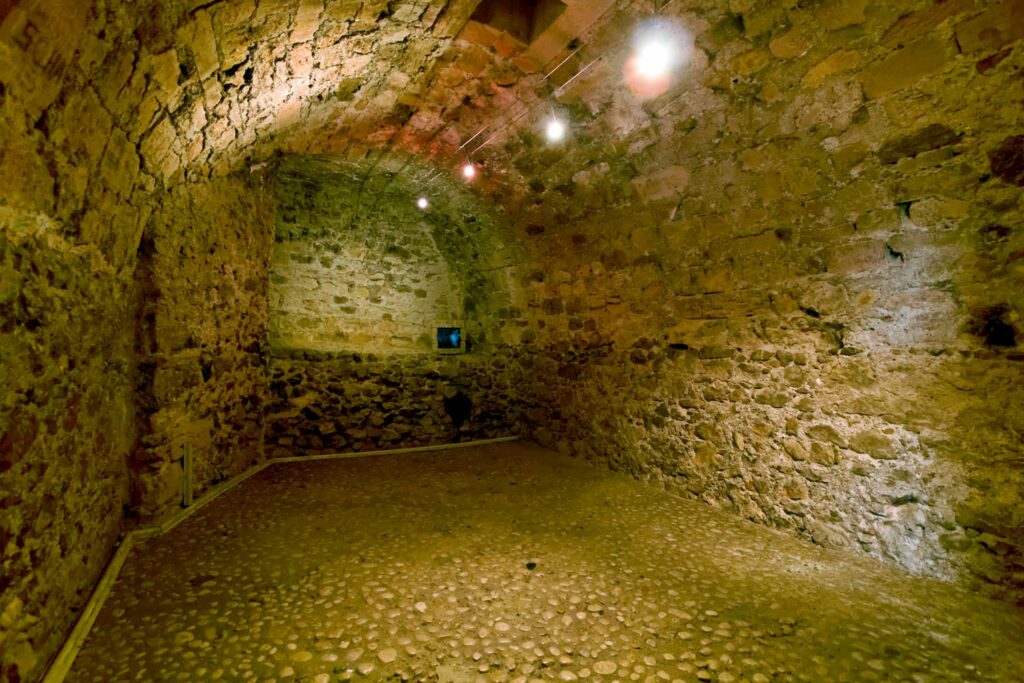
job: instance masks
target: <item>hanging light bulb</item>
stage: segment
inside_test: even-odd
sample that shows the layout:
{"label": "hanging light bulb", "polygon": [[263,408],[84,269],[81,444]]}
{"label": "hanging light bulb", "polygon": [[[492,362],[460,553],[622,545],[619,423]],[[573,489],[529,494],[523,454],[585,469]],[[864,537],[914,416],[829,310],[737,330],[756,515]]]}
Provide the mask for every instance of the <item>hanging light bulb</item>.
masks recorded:
{"label": "hanging light bulb", "polygon": [[428,198],[424,196],[420,196],[417,201],[417,205],[421,210],[425,210],[429,208],[430,204]]}
{"label": "hanging light bulb", "polygon": [[476,175],[476,167],[471,161],[467,161],[467,163],[463,166],[462,171],[464,177],[468,180],[473,179]]}
{"label": "hanging light bulb", "polygon": [[555,117],[548,120],[545,131],[547,140],[552,143],[557,143],[564,140],[567,132],[567,126],[563,121]]}
{"label": "hanging light bulb", "polygon": [[648,37],[638,48],[636,54],[636,68],[638,75],[649,80],[661,79],[667,76],[674,61],[673,48],[665,40],[658,37]]}
{"label": "hanging light bulb", "polygon": [[682,26],[668,19],[656,18],[644,22],[638,27],[633,40],[633,52],[625,66],[626,85],[634,94],[644,99],[648,99],[659,96],[668,90],[676,79],[675,70],[691,61],[693,49],[693,39],[689,32]]}

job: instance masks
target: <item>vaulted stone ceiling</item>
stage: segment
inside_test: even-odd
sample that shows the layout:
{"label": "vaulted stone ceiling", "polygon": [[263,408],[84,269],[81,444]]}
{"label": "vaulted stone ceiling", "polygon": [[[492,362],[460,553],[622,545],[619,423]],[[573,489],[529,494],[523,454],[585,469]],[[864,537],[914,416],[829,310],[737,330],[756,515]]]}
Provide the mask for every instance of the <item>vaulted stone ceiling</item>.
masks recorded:
{"label": "vaulted stone ceiling", "polygon": [[[243,471],[263,449],[271,371],[271,304],[282,242],[306,229],[288,218],[287,188],[308,182],[339,201],[338,225],[373,229],[384,255],[422,248],[423,277],[462,283],[458,298],[442,302],[442,286],[421,288],[439,311],[474,308],[470,328],[490,346],[465,361],[482,396],[501,398],[489,414],[541,444],[601,462],[825,545],[855,548],[921,573],[967,579],[1005,594],[1021,591],[1024,392],[1024,131],[1021,127],[1024,21],[1023,0],[693,0],[541,3],[543,19],[504,16],[496,9],[521,3],[426,0],[0,0],[0,371],[0,474],[5,491],[0,538],[11,539],[4,624],[17,646],[0,651],[37,676],[99,573],[122,525],[121,507],[155,515],[179,500],[182,444],[195,443],[199,489]],[[635,27],[659,13],[693,41],[689,58],[660,92],[636,92],[626,75]],[[349,386],[373,384],[356,360],[334,367],[330,352],[323,373],[279,368],[273,448],[292,449],[293,420],[309,420],[310,448],[326,448],[331,430],[293,404],[289,381],[341,372]],[[435,358],[411,355],[407,368],[383,367],[381,377],[419,376],[431,419],[387,438],[447,433]],[[570,122],[569,140],[549,146],[540,126],[554,112]],[[378,447],[379,425],[352,423],[361,448]],[[468,154],[481,172],[469,185],[458,174]],[[297,263],[314,258],[337,270],[332,254],[297,253]],[[422,351],[413,333],[396,324],[393,336]],[[429,216],[412,209],[421,194],[433,202]]]}

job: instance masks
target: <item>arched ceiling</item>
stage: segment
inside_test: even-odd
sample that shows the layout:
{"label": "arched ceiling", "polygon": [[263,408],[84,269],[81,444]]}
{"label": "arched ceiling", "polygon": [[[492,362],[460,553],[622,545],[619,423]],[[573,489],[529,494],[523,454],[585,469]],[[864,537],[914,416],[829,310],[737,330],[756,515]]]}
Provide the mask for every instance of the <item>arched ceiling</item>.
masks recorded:
{"label": "arched ceiling", "polygon": [[[638,171],[622,158],[646,147],[660,129],[643,134],[675,96],[647,105],[621,89],[621,71],[629,36],[621,28],[654,11],[651,3],[569,0],[561,14],[528,44],[471,18],[479,0],[340,0],[210,0],[73,3],[63,0],[23,0],[0,9],[0,55],[9,117],[24,111],[26,128],[82,138],[82,156],[101,156],[110,124],[122,131],[141,157],[141,171],[164,182],[227,172],[264,161],[276,153],[328,155],[374,167],[381,155],[393,166],[414,155],[427,171],[413,180],[426,186],[437,171],[454,174],[467,151],[484,167],[476,189],[510,208],[522,209],[549,201],[541,213],[563,219],[567,190],[577,173],[608,176],[608,188]],[[563,149],[545,149],[538,135],[540,119],[556,109],[573,120],[575,139]],[[693,65],[702,71],[707,61],[699,50]],[[686,22],[706,29],[692,14]],[[679,14],[687,2],[665,11]],[[675,85],[695,82],[692,73]],[[86,131],[63,132],[80,124]]]}
{"label": "arched ceiling", "polygon": [[[412,202],[420,191],[444,193],[468,150],[481,168],[470,196],[498,206],[510,220],[506,242],[523,242],[531,264],[548,273],[538,300],[555,302],[570,285],[584,310],[614,311],[606,318],[617,324],[622,310],[644,314],[659,325],[678,316],[709,315],[745,320],[745,311],[768,307],[765,281],[794,282],[788,301],[807,289],[805,280],[844,272],[848,251],[863,248],[881,273],[907,225],[895,208],[918,206],[916,222],[974,230],[974,224],[1008,225],[1020,212],[1013,163],[1001,174],[991,162],[1003,147],[1012,158],[1019,107],[984,105],[1003,100],[1021,60],[1012,26],[1019,3],[1003,1],[987,9],[914,0],[890,3],[843,0],[804,4],[762,0],[697,0],[598,2],[567,0],[564,12],[528,46],[471,19],[477,0],[212,0],[78,3],[67,0],[26,0],[0,5],[1,166],[11,169],[0,202],[35,208],[77,227],[82,240],[102,244],[105,233],[129,236],[104,252],[131,254],[150,199],[170,184],[264,166],[278,155],[326,156],[351,163],[388,184],[399,177]],[[623,78],[635,26],[659,11],[688,32],[693,52],[664,93],[645,99],[627,88]],[[541,137],[540,122],[553,109],[571,120],[571,139],[559,147],[548,146]],[[928,258],[944,264],[973,248],[966,236],[945,254]],[[959,277],[976,297],[990,297],[991,287]],[[817,310],[833,306],[829,296],[812,302],[802,293],[801,305]],[[830,282],[831,299],[856,298]],[[877,244],[860,228],[877,225]],[[714,302],[694,311],[694,295]]]}

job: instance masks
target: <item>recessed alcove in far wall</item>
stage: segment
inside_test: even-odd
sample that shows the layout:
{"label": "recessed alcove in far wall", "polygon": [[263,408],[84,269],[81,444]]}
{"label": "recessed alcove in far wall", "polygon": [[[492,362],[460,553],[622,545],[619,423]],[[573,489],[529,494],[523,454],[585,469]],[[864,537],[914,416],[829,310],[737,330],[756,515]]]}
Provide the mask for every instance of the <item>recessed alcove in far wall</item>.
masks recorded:
{"label": "recessed alcove in far wall", "polygon": [[[278,455],[332,453],[437,444],[506,436],[516,433],[515,380],[503,354],[494,351],[507,338],[519,340],[521,321],[511,293],[515,257],[507,245],[502,216],[463,188],[451,187],[448,179],[430,183],[431,170],[403,160],[379,160],[374,164],[344,162],[325,158],[291,157],[282,161],[277,173],[277,203],[269,289],[272,400],[266,437],[268,452]],[[438,348],[437,329],[457,323],[472,353],[455,356]],[[419,197],[427,197],[428,207],[420,207]]]}
{"label": "recessed alcove in far wall", "polygon": [[434,351],[437,324],[472,319],[471,332],[478,342],[488,337],[485,328],[500,326],[499,313],[509,303],[502,267],[512,262],[501,243],[495,218],[444,192],[436,192],[426,211],[417,205],[416,174],[366,168],[330,160],[296,157],[283,162],[278,178],[278,199],[270,284],[271,344],[275,351],[306,350],[328,353],[420,353]]}

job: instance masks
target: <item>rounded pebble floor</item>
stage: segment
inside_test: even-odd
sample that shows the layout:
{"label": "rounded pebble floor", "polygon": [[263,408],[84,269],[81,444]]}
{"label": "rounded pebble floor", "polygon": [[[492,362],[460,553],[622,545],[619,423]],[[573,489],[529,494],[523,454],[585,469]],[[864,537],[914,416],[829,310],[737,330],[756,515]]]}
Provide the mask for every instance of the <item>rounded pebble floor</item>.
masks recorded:
{"label": "rounded pebble floor", "polygon": [[481,681],[586,680],[615,681],[1024,681],[1024,611],[940,582],[914,578],[865,558],[820,548],[613,473],[533,447],[504,444],[443,452],[274,465],[238,486],[167,534],[135,547],[70,674],[68,681],[327,681],[348,680]]}

